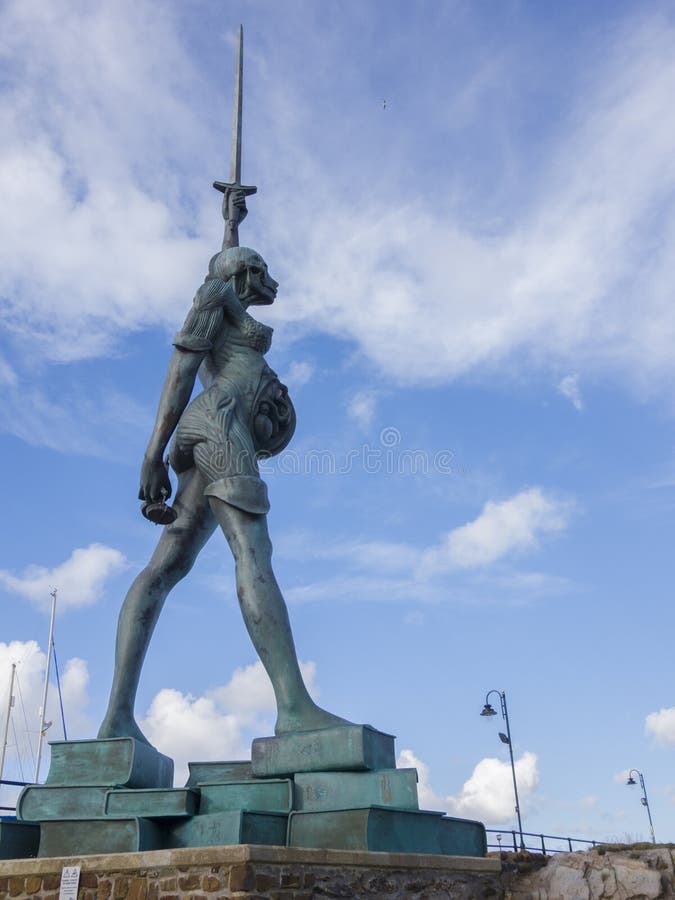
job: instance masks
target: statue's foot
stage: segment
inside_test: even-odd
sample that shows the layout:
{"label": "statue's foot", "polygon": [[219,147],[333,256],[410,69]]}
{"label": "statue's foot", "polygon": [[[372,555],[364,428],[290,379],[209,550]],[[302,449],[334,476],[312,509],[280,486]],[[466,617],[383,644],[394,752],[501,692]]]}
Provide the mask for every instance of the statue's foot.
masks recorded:
{"label": "statue's foot", "polygon": [[109,712],[104,719],[97,735],[98,739],[116,738],[123,737],[130,737],[142,743],[152,746],[140,729],[132,715],[120,713],[113,713]]}
{"label": "statue's foot", "polygon": [[278,736],[289,733],[321,730],[338,726],[353,725],[349,721],[326,711],[311,701],[298,710],[279,711],[274,733]]}

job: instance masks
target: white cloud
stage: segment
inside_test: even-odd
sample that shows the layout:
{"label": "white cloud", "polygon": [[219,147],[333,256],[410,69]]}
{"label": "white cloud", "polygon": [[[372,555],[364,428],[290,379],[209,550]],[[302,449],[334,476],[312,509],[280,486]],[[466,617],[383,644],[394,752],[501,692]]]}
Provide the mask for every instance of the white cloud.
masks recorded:
{"label": "white cloud", "polygon": [[[421,808],[442,810],[459,817],[477,819],[488,824],[501,824],[511,821],[515,816],[515,803],[510,762],[492,758],[482,759],[475,767],[471,776],[464,784],[459,794],[440,798],[431,787],[429,768],[410,750],[402,750],[396,764],[401,767],[417,767],[419,777],[418,792]],[[533,795],[539,780],[536,754],[524,752],[520,758],[515,760],[516,775],[521,806]]]}
{"label": "white cloud", "polygon": [[[250,758],[250,743],[253,737],[273,733],[276,708],[271,684],[261,662],[257,661],[250,666],[236,669],[228,683],[212,689],[197,697],[169,688],[162,689],[153,699],[147,713],[139,723],[145,735],[157,749],[171,757],[175,764],[175,783],[180,784],[186,781],[189,761],[244,759]],[[301,663],[301,671],[310,692],[315,698],[319,695],[314,682],[316,667],[313,662]]]}
{"label": "white cloud", "polygon": [[583,401],[579,384],[579,377],[576,373],[564,377],[558,385],[558,391],[569,400],[577,411],[581,411],[584,407]]}
{"label": "white cloud", "polygon": [[34,446],[48,447],[62,453],[84,455],[119,461],[124,458],[125,447],[133,442],[134,435],[148,431],[152,421],[152,412],[142,408],[136,400],[109,385],[99,386],[95,396],[87,396],[85,392],[56,391],[51,385],[41,388],[18,381],[5,391],[0,412],[0,430],[13,435]]}
{"label": "white cloud", "polygon": [[[254,157],[273,185],[258,238],[273,250],[282,276],[283,300],[270,316],[355,342],[362,354],[393,382],[441,382],[481,367],[493,370],[506,361],[545,366],[607,369],[634,384],[672,384],[675,320],[670,288],[675,278],[675,152],[675,126],[671,112],[675,83],[675,25],[655,12],[613,29],[613,43],[588,48],[594,62],[573,107],[564,109],[560,135],[542,169],[519,212],[508,211],[497,235],[478,207],[470,221],[445,182],[425,201],[412,196],[405,181],[387,181],[387,197],[361,197],[357,217],[350,192],[343,190],[353,159],[321,161],[310,154],[303,124],[312,114],[292,88],[297,82],[253,56],[261,84],[258,119],[267,128]],[[11,0],[0,7],[0,32],[7,76],[1,124],[0,186],[5,240],[0,248],[0,293],[9,299],[11,328],[50,358],[69,359],[105,353],[122,333],[151,324],[174,325],[182,317],[212,249],[217,227],[203,173],[212,167],[206,147],[221,146],[222,134],[210,115],[211,87],[191,60],[176,17],[141,0],[89,5]],[[466,89],[459,85],[447,108],[461,108]],[[510,83],[500,59],[500,77],[487,73],[491,85]],[[392,145],[392,170],[409,171],[396,156],[400,148]]]}
{"label": "white cloud", "polygon": [[[14,702],[11,713],[4,773],[3,777],[11,780],[32,781],[35,767],[35,758],[42,700],[46,655],[35,641],[12,641],[8,643],[0,642],[0,698],[3,725],[10,680],[12,663],[16,663],[16,672],[13,690]],[[92,737],[92,724],[87,714],[89,676],[86,661],[74,658],[66,661],[61,670],[61,684],[68,739]],[[49,768],[49,754],[48,741],[63,739],[63,731],[53,659],[45,719],[52,722],[43,745],[40,775],[43,780]],[[0,805],[9,805],[15,801],[18,789],[3,787],[0,791]]]}
{"label": "white cloud", "polygon": [[667,746],[675,745],[675,707],[663,708],[656,712],[648,714],[645,721],[645,732],[656,740],[657,743]]}
{"label": "white cloud", "polygon": [[421,566],[422,573],[427,573],[455,568],[471,568],[491,564],[511,553],[532,549],[536,544],[540,535],[564,530],[569,519],[570,503],[547,496],[540,488],[534,487],[523,491],[502,502],[488,501],[476,519],[451,531],[439,545],[426,551]]}
{"label": "white cloud", "polygon": [[94,732],[91,719],[87,713],[88,702],[89,674],[87,662],[80,658],[74,657],[67,661],[61,673],[61,687],[65,720],[69,739],[92,736]]}
{"label": "white cloud", "polygon": [[125,567],[125,557],[118,550],[99,544],[92,544],[87,547],[75,549],[67,560],[51,569],[40,565],[29,565],[20,576],[0,568],[0,585],[11,592],[27,598],[43,609],[48,609],[50,605],[49,593],[54,589],[58,589],[57,604],[57,611],[94,604],[102,594],[105,582],[109,577]]}
{"label": "white cloud", "polygon": [[376,391],[368,390],[362,390],[355,393],[349,400],[347,404],[347,411],[349,416],[363,429],[367,429],[371,426],[375,416],[377,400],[378,395]]}
{"label": "white cloud", "polygon": [[[286,599],[293,604],[336,599],[358,601],[367,596],[371,602],[427,602],[476,600],[484,587],[491,596],[497,586],[502,602],[513,596],[520,602],[534,597],[568,590],[571,584],[567,579],[534,571],[516,571],[509,568],[491,569],[494,563],[504,563],[508,556],[535,549],[540,536],[565,530],[573,507],[572,501],[554,499],[539,488],[530,488],[502,502],[489,501],[475,520],[450,532],[436,545],[425,548],[399,542],[334,539],[317,543],[304,531],[287,533],[275,544],[278,556],[293,560],[340,561],[341,574],[288,588],[285,592]],[[441,576],[450,571],[456,573],[451,587]]]}
{"label": "white cloud", "polygon": [[[438,190],[438,202],[374,200],[354,218],[353,208],[335,197],[328,203],[323,190],[315,200],[304,198],[311,228],[293,253],[288,237],[287,315],[342,337],[349,336],[389,379],[406,383],[446,381],[479,367],[491,371],[511,364],[607,370],[634,385],[667,384],[674,366],[671,349],[675,335],[675,318],[669,285],[675,280],[675,124],[670,113],[675,86],[675,25],[657,14],[643,22],[630,21],[599,59],[596,47],[590,73],[550,155],[517,220],[507,219],[497,235],[476,210],[473,223],[454,210],[450,191]],[[355,296],[368,297],[368,304],[354,304]],[[305,285],[321,285],[318,291],[308,291]]]}
{"label": "white cloud", "polygon": [[290,391],[296,390],[308,383],[314,375],[314,366],[310,363],[306,361],[292,361],[289,366],[287,372],[283,375],[282,380],[288,387]]}
{"label": "white cloud", "polygon": [[416,768],[418,777],[418,798],[420,809],[445,811],[445,801],[436,795],[430,783],[429,767],[415,755],[413,751],[409,749],[404,749],[399,752],[397,759],[397,768]]}
{"label": "white cloud", "polygon": [[614,783],[625,785],[627,782],[629,777],[630,769],[624,769],[614,774],[613,779]]}
{"label": "white cloud", "polygon": [[[159,15],[152,4],[127,0],[111,5],[44,4],[33,0],[10,0],[0,8],[0,31],[5,74],[0,130],[4,136],[0,153],[0,191],[5,199],[0,215],[7,226],[0,251],[0,292],[12,306],[8,322],[15,335],[38,344],[43,357],[65,361],[108,353],[119,333],[151,322],[174,323],[185,311],[210,251],[200,232],[200,215],[180,196],[190,178],[188,165],[201,146],[208,120],[194,114],[194,97],[204,95],[199,74],[188,58],[168,11]],[[184,166],[183,181],[177,177],[177,166]],[[194,184],[193,198],[203,197]],[[187,222],[197,237],[187,234]]]}
{"label": "white cloud", "polygon": [[0,355],[0,385],[7,387],[14,387],[17,383],[17,375],[9,363]]}
{"label": "white cloud", "polygon": [[[488,822],[503,822],[515,816],[515,803],[510,762],[492,758],[485,758],[480,761],[458,795],[449,797],[449,811],[458,816],[479,819]],[[525,752],[515,763],[516,776],[520,801],[524,802],[531,796],[537,786],[539,779],[536,754]]]}

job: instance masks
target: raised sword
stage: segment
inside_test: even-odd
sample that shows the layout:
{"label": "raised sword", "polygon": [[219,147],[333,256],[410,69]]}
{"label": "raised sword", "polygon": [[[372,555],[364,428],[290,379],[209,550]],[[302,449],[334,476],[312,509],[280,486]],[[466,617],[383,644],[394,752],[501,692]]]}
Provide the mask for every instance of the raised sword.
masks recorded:
{"label": "raised sword", "polygon": [[233,111],[230,174],[230,182],[214,181],[213,187],[224,194],[223,209],[223,216],[225,220],[225,231],[223,241],[223,250],[227,247],[238,246],[238,223],[229,219],[228,192],[234,190],[241,191],[246,196],[256,193],[258,187],[241,185],[242,107],[243,84],[243,26],[239,25],[235,64],[234,96]]}

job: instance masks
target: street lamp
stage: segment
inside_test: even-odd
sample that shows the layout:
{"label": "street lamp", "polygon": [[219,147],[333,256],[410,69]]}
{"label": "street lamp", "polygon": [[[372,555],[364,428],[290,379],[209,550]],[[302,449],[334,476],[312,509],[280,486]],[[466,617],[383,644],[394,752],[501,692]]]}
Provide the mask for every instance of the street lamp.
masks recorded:
{"label": "street lamp", "polygon": [[626,784],[629,786],[634,786],[636,782],[633,777],[633,774],[638,775],[643,794],[640,801],[647,811],[652,842],[656,844],[652,820],[646,789],[643,773],[636,769],[631,769]]}
{"label": "street lamp", "polygon": [[499,732],[499,737],[502,743],[508,744],[510,759],[515,800],[515,808],[517,816],[520,839],[520,846],[524,851],[525,847],[520,810],[514,761],[509,720],[508,715],[505,692],[494,689],[486,693],[485,704],[480,714],[481,716],[490,717],[498,714],[488,701],[491,694],[495,693],[499,695],[502,715],[506,723],[506,734]]}

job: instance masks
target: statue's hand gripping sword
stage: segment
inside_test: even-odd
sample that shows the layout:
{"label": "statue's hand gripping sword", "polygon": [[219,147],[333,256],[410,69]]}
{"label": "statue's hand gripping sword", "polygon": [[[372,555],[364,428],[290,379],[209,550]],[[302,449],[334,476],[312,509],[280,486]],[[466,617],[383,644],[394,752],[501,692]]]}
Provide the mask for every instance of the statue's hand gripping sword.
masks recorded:
{"label": "statue's hand gripping sword", "polygon": [[[243,29],[240,24],[239,28],[236,54],[232,138],[230,174],[230,182],[225,183],[217,181],[213,182],[213,187],[224,194],[223,203],[223,216],[225,220],[225,229],[223,241],[223,249],[239,246],[238,233],[238,226],[246,214],[245,197],[256,193],[258,187],[241,185],[242,101],[243,55]],[[239,203],[235,202],[236,210],[232,209],[229,200],[235,190],[241,199]]]}

